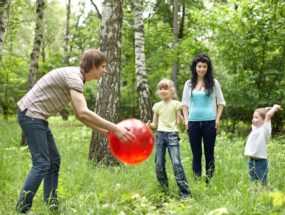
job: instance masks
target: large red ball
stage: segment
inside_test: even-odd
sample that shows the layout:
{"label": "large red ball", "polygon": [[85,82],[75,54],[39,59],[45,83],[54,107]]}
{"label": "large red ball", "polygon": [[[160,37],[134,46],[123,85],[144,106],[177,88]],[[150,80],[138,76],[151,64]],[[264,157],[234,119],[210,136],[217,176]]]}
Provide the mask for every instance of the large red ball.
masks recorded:
{"label": "large red ball", "polygon": [[150,156],[153,149],[155,143],[154,136],[150,128],[146,124],[139,120],[134,118],[130,118],[132,119],[127,119],[119,123],[118,122],[118,126],[127,128],[133,133],[135,137],[134,141],[128,143],[124,143],[119,140],[114,134],[110,133],[108,134],[109,146],[110,149],[115,158],[124,163],[132,165],[140,163],[145,160]]}

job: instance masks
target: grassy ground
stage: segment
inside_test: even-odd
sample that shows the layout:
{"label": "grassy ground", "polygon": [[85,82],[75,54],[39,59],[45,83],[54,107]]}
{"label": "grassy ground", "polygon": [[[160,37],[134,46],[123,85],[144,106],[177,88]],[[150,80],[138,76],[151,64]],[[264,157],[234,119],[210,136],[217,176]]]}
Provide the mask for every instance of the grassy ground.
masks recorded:
{"label": "grassy ground", "polygon": [[[88,154],[91,130],[83,126],[74,119],[64,122],[59,118],[52,118],[49,123],[54,134],[62,159],[59,184],[60,214],[118,214],[122,215],[127,214],[232,214],[285,214],[285,158],[284,154],[285,144],[285,137],[274,138],[268,145],[269,168],[269,180],[272,192],[266,192],[262,189],[257,192],[253,192],[250,185],[247,167],[247,158],[243,156],[244,139],[231,136],[223,132],[218,135],[216,150],[216,171],[209,187],[203,181],[195,181],[191,171],[191,155],[187,135],[181,133],[181,157],[193,197],[185,200],[179,198],[177,188],[169,160],[167,160],[168,174],[170,182],[170,190],[166,195],[160,190],[156,180],[153,155],[146,161],[139,165],[133,166],[121,166],[117,167],[95,166],[88,161]],[[0,120],[0,214],[15,214],[15,206],[20,189],[31,166],[30,155],[27,148],[19,147],[20,135],[20,129],[15,119],[10,119],[9,123]],[[52,214],[43,203],[42,188],[40,188],[35,198],[31,214]]]}

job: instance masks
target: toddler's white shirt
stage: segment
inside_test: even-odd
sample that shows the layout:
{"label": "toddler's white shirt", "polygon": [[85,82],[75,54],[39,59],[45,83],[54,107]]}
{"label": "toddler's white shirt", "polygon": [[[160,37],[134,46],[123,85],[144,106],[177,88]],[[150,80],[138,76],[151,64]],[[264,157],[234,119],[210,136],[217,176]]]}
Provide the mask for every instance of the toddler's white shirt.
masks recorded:
{"label": "toddler's white shirt", "polygon": [[267,159],[266,144],[268,143],[271,133],[271,121],[268,121],[263,124],[259,126],[256,126],[252,125],[252,130],[248,137],[245,148],[244,154],[247,156],[258,158]]}

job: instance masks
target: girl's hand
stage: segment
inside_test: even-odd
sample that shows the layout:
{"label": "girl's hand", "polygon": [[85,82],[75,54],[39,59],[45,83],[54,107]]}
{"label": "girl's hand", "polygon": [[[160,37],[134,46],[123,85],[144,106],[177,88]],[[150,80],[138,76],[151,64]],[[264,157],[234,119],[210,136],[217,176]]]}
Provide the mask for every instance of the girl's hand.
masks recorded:
{"label": "girl's hand", "polygon": [[146,124],[150,129],[151,127],[151,120],[148,120]]}
{"label": "girl's hand", "polygon": [[181,114],[177,114],[177,124],[181,124],[184,120],[184,118]]}
{"label": "girl's hand", "polygon": [[185,121],[185,130],[187,133],[188,129],[188,121]]}

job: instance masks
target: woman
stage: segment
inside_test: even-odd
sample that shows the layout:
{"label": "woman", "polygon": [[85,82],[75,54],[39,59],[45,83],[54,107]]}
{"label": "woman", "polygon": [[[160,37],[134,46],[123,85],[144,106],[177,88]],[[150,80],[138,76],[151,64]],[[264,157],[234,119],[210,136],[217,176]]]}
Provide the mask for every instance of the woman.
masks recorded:
{"label": "woman", "polygon": [[202,140],[203,138],[206,169],[206,183],[209,183],[209,180],[213,175],[215,168],[214,151],[216,135],[216,132],[220,124],[220,119],[225,105],[225,101],[218,81],[213,78],[213,67],[210,58],[205,54],[198,54],[191,63],[191,67],[192,76],[191,80],[187,80],[184,86],[182,101],[182,108],[185,121],[185,129],[187,130],[193,157],[192,164],[192,169],[198,180],[201,176],[202,170],[201,164],[202,152]]}

